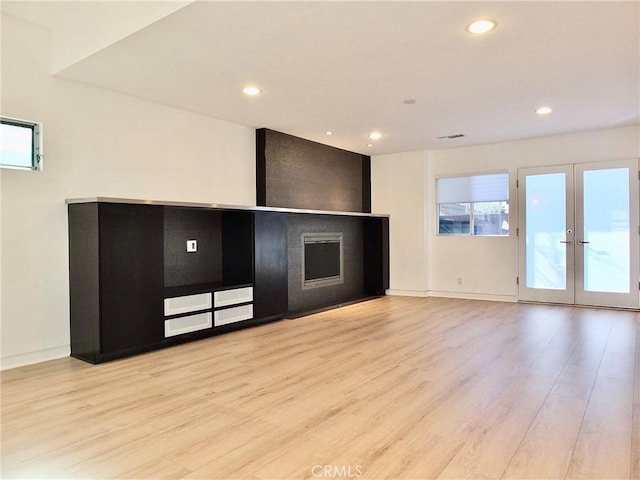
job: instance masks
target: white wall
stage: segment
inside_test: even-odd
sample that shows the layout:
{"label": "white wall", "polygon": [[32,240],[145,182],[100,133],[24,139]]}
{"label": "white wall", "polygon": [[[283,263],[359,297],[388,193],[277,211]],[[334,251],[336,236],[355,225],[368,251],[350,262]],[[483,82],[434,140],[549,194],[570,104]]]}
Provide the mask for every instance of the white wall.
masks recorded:
{"label": "white wall", "polygon": [[426,208],[427,155],[425,151],[394,154],[373,157],[371,170],[372,212],[390,214],[390,294],[426,296],[428,291],[427,256],[427,222],[428,214]]}
{"label": "white wall", "polygon": [[[517,300],[518,252],[514,228],[517,224],[517,208],[515,183],[518,168],[552,165],[584,163],[637,158],[640,154],[640,130],[637,126],[571,134],[487,145],[429,152],[428,210],[435,219],[435,179],[439,176],[496,171],[508,171],[510,178],[510,216],[511,234],[508,238],[492,237],[436,237],[436,224],[432,221],[429,227],[430,244],[428,257],[430,290],[432,295],[448,295],[513,300]],[[457,278],[462,278],[462,285],[457,284]]]}
{"label": "white wall", "polygon": [[65,198],[104,196],[255,205],[255,133],[252,129],[50,76],[50,36],[48,31],[3,15],[2,20],[2,70],[1,115],[44,122],[44,172],[0,170],[0,259],[1,263],[0,354],[2,368],[69,355],[68,244]]}
{"label": "white wall", "polygon": [[[372,203],[375,211],[391,213],[391,293],[405,293],[397,290],[421,291],[428,285],[428,295],[447,296],[515,301],[517,296],[516,278],[518,274],[517,240],[513,228],[517,223],[516,195],[515,182],[518,168],[538,166],[582,163],[637,158],[640,154],[640,127],[636,126],[461,148],[375,157],[372,161]],[[512,232],[509,237],[436,237],[435,179],[440,176],[482,173],[508,170],[510,177],[511,219]],[[426,248],[426,268],[428,279],[424,279],[421,268],[411,263],[411,258],[421,259]],[[422,240],[418,240],[415,227],[427,219],[427,233]],[[423,191],[419,189],[419,180],[424,171],[427,178]],[[419,159],[425,157],[425,165],[419,165]],[[419,252],[415,258],[412,252]]]}

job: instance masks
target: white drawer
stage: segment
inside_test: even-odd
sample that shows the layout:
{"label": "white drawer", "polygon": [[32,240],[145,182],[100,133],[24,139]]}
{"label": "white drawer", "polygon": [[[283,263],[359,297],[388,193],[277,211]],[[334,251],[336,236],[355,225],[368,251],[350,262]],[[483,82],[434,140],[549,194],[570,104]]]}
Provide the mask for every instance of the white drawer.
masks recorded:
{"label": "white drawer", "polygon": [[211,311],[188,316],[169,319],[164,321],[165,338],[186,333],[207,329],[212,327],[212,316]]}
{"label": "white drawer", "polygon": [[201,310],[210,309],[212,298],[211,293],[201,293],[203,294],[198,294],[164,299],[164,316],[174,315]]}
{"label": "white drawer", "polygon": [[214,307],[220,307],[239,304],[253,301],[253,287],[245,287],[243,288],[233,289],[214,292]]}
{"label": "white drawer", "polygon": [[216,311],[214,313],[214,325],[219,326],[233,323],[253,318],[253,304],[248,305],[244,305]]}

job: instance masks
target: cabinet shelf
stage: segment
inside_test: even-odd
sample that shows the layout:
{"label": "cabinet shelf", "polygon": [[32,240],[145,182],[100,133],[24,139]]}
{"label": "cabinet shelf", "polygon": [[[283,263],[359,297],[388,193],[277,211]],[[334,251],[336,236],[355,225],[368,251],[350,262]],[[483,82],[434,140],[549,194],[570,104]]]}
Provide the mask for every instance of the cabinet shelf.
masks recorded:
{"label": "cabinet shelf", "polygon": [[236,284],[224,284],[221,282],[212,282],[210,283],[204,283],[174,287],[165,287],[163,290],[165,298],[176,297],[199,293],[203,293],[217,291],[221,291],[242,288],[253,286],[251,282]]}

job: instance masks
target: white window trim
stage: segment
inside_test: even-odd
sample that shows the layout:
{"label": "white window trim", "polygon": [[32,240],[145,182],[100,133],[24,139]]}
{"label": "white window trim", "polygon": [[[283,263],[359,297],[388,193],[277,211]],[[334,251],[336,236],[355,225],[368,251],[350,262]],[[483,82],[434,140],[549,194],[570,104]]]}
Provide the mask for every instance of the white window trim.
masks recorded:
{"label": "white window trim", "polygon": [[[438,202],[437,185],[439,179],[451,178],[468,177],[488,175],[503,174],[507,175],[507,200],[495,200],[496,202],[501,201],[505,201],[510,205],[509,193],[510,195],[510,183],[511,179],[508,170],[498,170],[496,171],[490,171],[470,173],[463,173],[448,175],[439,175],[434,178],[435,204],[435,215],[437,220],[435,223],[435,235],[439,237],[494,237],[498,237],[503,238],[511,236],[511,230],[505,235],[499,235],[495,234],[487,235],[486,234],[478,235],[473,233],[474,223],[474,204],[479,202],[452,202],[455,203],[470,203],[470,229],[469,233],[455,233],[449,234],[440,232],[440,207],[441,203]],[[441,204],[446,204],[449,202],[445,202]]]}

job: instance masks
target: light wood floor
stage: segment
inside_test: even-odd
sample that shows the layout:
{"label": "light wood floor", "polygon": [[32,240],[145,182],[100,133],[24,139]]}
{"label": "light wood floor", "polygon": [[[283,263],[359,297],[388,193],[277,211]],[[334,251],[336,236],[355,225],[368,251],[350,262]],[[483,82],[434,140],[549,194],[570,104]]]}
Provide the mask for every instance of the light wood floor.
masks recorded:
{"label": "light wood floor", "polygon": [[2,372],[2,478],[287,479],[299,478],[436,479],[627,479],[640,477],[640,314],[631,312],[448,299],[387,297],[294,320],[287,320],[98,366],[68,358]]}

